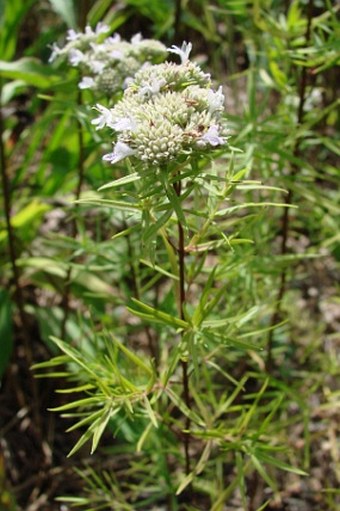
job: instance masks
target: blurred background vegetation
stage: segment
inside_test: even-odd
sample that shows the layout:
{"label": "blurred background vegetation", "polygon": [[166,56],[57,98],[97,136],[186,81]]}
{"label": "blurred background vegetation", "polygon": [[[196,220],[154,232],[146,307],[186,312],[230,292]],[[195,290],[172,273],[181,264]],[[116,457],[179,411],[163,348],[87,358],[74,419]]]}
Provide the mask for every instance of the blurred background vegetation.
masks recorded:
{"label": "blurred background vegetation", "polygon": [[[0,216],[0,380],[0,510],[68,510],[54,499],[59,495],[83,496],[82,509],[200,509],[204,510],[269,509],[298,511],[338,509],[339,455],[336,439],[339,406],[337,345],[340,320],[339,279],[340,240],[338,227],[339,209],[338,71],[340,43],[339,4],[330,0],[120,0],[0,0],[0,154],[2,197]],[[276,200],[298,208],[250,208],[239,214],[247,220],[236,227],[244,238],[251,238],[255,243],[238,245],[220,259],[228,287],[228,307],[232,310],[256,308],[257,328],[267,327],[269,334],[257,336],[263,352],[233,350],[225,356],[225,365],[232,378],[240,379],[247,370],[257,382],[269,374],[268,397],[281,393],[270,435],[277,435],[290,452],[290,463],[308,472],[308,477],[272,469],[269,476],[260,479],[257,471],[248,473],[233,486],[232,463],[228,457],[201,482],[202,501],[182,508],[155,491],[153,500],[137,505],[144,486],[155,484],[160,465],[153,466],[151,447],[149,465],[140,462],[140,455],[131,456],[135,432],[127,423],[112,443],[112,431],[92,458],[84,448],[72,458],[65,457],[77,440],[77,432],[63,432],[72,423],[46,410],[66,403],[65,394],[54,394],[62,383],[56,379],[37,380],[30,367],[59,353],[50,336],[93,351],[92,333],[104,328],[124,334],[124,304],[135,292],[134,271],[142,284],[150,277],[150,267],[136,260],[134,243],[112,235],[127,227],[124,218],[112,209],[74,203],[74,199],[85,198],[113,177],[113,169],[102,164],[103,142],[90,126],[89,107],[95,103],[89,92],[80,105],[76,71],[48,62],[53,42],[63,43],[67,28],[83,29],[102,20],[127,39],[139,32],[170,45],[184,40],[193,42],[193,57],[224,89],[231,145],[242,151],[235,158],[236,168],[246,169],[246,178],[287,190],[261,195],[250,187],[239,193],[239,201]],[[95,507],[93,495],[99,490],[108,497]],[[261,426],[261,413],[252,418],[254,431]],[[165,310],[169,299],[166,294],[159,297]],[[213,491],[207,487],[209,480],[218,480]],[[135,327],[136,344],[144,341]],[[234,219],[223,227],[232,230]],[[129,486],[119,483],[127,479],[134,483]]]}

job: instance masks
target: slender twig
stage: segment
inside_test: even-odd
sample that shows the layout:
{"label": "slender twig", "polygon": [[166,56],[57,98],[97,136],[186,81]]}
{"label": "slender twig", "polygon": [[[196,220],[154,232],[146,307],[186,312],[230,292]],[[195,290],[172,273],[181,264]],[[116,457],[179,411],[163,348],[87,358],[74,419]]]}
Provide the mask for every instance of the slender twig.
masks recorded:
{"label": "slender twig", "polygon": [[[181,221],[178,218],[178,252],[179,274],[179,308],[180,318],[184,320],[184,308],[186,300],[185,281],[185,254],[184,231]],[[183,438],[185,457],[185,468],[186,474],[190,474],[190,454],[189,450],[190,446],[190,426],[191,422],[189,417],[186,417],[184,434]],[[187,360],[181,360],[182,372],[182,379],[184,399],[186,405],[189,410],[191,407],[191,403],[189,387],[188,364]],[[181,181],[174,183],[174,190],[179,198],[181,194]]]}
{"label": "slender twig", "polygon": [[[276,299],[276,306],[271,318],[270,327],[267,344],[267,350],[266,371],[271,372],[273,364],[273,349],[274,327],[279,321],[281,314],[281,303],[286,290],[287,276],[286,268],[284,268],[280,275],[280,282]],[[280,251],[280,255],[286,255],[288,250],[288,243],[290,227],[289,207],[293,202],[293,190],[290,188],[285,198],[285,206],[283,213],[281,222],[282,226],[282,237]],[[304,115],[304,108],[306,96],[307,78],[307,67],[304,66],[302,69],[299,87],[299,101],[297,115],[297,127],[302,126]],[[307,18],[307,22],[305,38],[307,46],[310,40],[313,9],[313,0],[309,0]],[[294,157],[298,157],[300,152],[300,139],[296,139],[293,151]],[[298,173],[298,166],[293,163],[289,177],[293,178]]]}

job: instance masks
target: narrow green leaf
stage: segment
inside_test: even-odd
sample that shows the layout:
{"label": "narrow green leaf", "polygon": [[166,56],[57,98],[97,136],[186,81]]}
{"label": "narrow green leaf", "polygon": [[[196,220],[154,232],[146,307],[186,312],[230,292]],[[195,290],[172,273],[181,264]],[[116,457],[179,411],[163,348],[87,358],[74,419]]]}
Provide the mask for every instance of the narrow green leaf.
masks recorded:
{"label": "narrow green leaf", "polygon": [[221,403],[221,404],[216,411],[214,416],[214,420],[215,420],[222,415],[225,414],[230,407],[233,402],[241,391],[244,390],[244,386],[249,377],[250,376],[244,376],[240,381],[237,386],[232,393],[226,400],[224,398]]}
{"label": "narrow green leaf", "polygon": [[152,424],[154,425],[154,427],[158,428],[158,423],[155,414],[147,397],[145,395],[143,399],[145,407],[145,408],[150,419]]}
{"label": "narrow green leaf", "polygon": [[259,346],[252,343],[242,341],[237,337],[231,337],[231,336],[218,333],[209,329],[203,329],[202,332],[206,337],[214,342],[219,342],[224,345],[234,346],[241,349],[246,350],[251,349],[249,350],[261,351],[263,348]]}
{"label": "narrow green leaf", "polygon": [[13,62],[8,62],[0,60],[0,75],[4,76],[4,77],[16,80],[20,80],[30,85],[40,88],[47,88],[61,80],[59,76],[54,74],[53,70],[49,67],[44,65],[37,59],[29,57],[25,57]]}
{"label": "narrow green leaf", "polygon": [[292,466],[265,453],[259,450],[255,451],[256,456],[264,462],[272,465],[282,470],[297,474],[298,475],[304,476],[308,476],[309,474],[303,470],[300,469]]}
{"label": "narrow green leaf", "polygon": [[91,438],[92,434],[92,432],[88,429],[80,438],[76,443],[72,449],[71,449],[67,455],[67,457],[70,457],[76,452]]}
{"label": "narrow green leaf", "polygon": [[182,227],[186,227],[187,225],[185,216],[182,207],[180,199],[177,195],[172,185],[168,182],[167,177],[163,171],[159,173],[167,195],[167,196],[172,207],[176,214],[178,221],[181,223]]}
{"label": "narrow green leaf", "polygon": [[136,355],[130,350],[127,347],[111,334],[111,337],[116,346],[124,353],[129,360],[133,362],[136,366],[141,368],[142,369],[151,376],[154,374],[152,368],[149,367],[141,358]]}
{"label": "narrow green leaf", "polygon": [[162,215],[160,217],[157,221],[149,226],[143,233],[142,238],[143,236],[143,241],[146,243],[155,236],[168,221],[171,217],[172,213],[172,209],[170,209],[167,211]]}
{"label": "narrow green leaf", "polygon": [[50,3],[55,12],[59,14],[69,28],[76,28],[77,25],[76,20],[75,12],[73,2],[73,0],[49,0]]}
{"label": "narrow green leaf", "polygon": [[147,437],[151,431],[153,426],[153,424],[151,421],[147,426],[142,434],[139,439],[137,444],[136,449],[137,452],[141,452],[145,441]]}
{"label": "narrow green leaf", "polygon": [[67,355],[75,362],[84,369],[84,370],[95,378],[96,381],[99,377],[95,371],[91,369],[86,361],[82,359],[82,357],[80,353],[75,349],[68,345],[68,344],[53,336],[51,336],[51,339],[60,349],[62,351]]}
{"label": "narrow green leaf", "polygon": [[98,191],[102,191],[103,190],[121,186],[129,183],[137,181],[141,179],[141,177],[139,173],[135,172],[135,173],[128,175],[110,182],[102,186],[98,189]]}
{"label": "narrow green leaf", "polygon": [[161,274],[174,280],[179,281],[179,277],[167,271],[163,268],[155,264],[155,265],[151,263],[151,262],[144,259],[140,259],[140,263],[141,263],[153,269]]}
{"label": "narrow green leaf", "polygon": [[205,421],[200,418],[197,413],[187,407],[187,406],[184,402],[173,390],[168,387],[164,390],[174,404],[178,407],[185,416],[191,419],[194,423],[203,427],[205,427]]}
{"label": "narrow green leaf", "polygon": [[133,203],[127,202],[108,199],[100,199],[96,198],[79,199],[81,200],[74,201],[75,203],[92,205],[109,207],[115,209],[122,210],[122,211],[135,213],[141,210],[141,206],[137,203]]}
{"label": "narrow green leaf", "polygon": [[228,215],[238,210],[250,208],[255,208],[260,207],[258,208],[267,207],[286,207],[290,208],[297,209],[296,205],[282,203],[266,202],[260,202],[258,203],[247,203],[241,204],[220,210],[216,213],[217,218],[218,217]]}
{"label": "narrow green leaf", "polygon": [[277,492],[277,488],[276,484],[271,478],[261,463],[255,455],[251,455],[250,457],[252,461],[254,466],[261,476],[274,492]]}
{"label": "narrow green leaf", "polygon": [[185,329],[189,328],[189,323],[179,318],[173,316],[164,312],[157,310],[152,307],[145,304],[134,298],[131,300],[139,307],[145,311],[145,314],[135,309],[128,307],[127,309],[133,314],[144,319],[151,321],[168,325],[174,327],[178,328]]}
{"label": "narrow green leaf", "polygon": [[97,448],[100,440],[106,428],[109,421],[112,417],[118,413],[119,408],[113,409],[112,406],[109,406],[106,411],[102,412],[101,417],[95,422],[91,424],[90,428],[93,432],[93,436],[91,449],[90,454],[93,454]]}
{"label": "narrow green leaf", "polygon": [[51,408],[48,409],[51,411],[57,412],[61,412],[72,409],[72,408],[89,407],[97,406],[103,402],[103,397],[97,397],[93,396],[93,397],[84,398],[79,400],[73,401],[57,407]]}

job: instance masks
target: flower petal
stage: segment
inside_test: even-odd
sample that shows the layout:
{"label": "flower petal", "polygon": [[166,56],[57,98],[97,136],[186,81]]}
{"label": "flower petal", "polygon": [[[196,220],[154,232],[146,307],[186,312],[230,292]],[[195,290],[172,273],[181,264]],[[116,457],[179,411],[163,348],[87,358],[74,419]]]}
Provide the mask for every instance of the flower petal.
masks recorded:
{"label": "flower petal", "polygon": [[189,60],[189,56],[192,49],[192,44],[191,42],[187,43],[185,40],[182,44],[181,48],[175,45],[173,45],[169,48],[167,48],[168,51],[175,54],[179,55],[181,59],[181,63],[183,64],[187,62]]}
{"label": "flower petal", "polygon": [[104,154],[103,159],[104,161],[108,161],[112,164],[114,164],[120,161],[126,157],[134,155],[136,151],[128,146],[128,145],[122,142],[118,141],[115,145],[113,152],[105,155]]}

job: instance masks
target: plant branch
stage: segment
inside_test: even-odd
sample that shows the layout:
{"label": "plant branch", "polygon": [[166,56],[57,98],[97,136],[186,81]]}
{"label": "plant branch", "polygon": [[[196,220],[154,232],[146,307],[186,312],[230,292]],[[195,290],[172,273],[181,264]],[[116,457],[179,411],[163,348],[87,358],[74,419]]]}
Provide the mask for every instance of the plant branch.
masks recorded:
{"label": "plant branch", "polygon": [[[178,218],[178,251],[179,273],[179,308],[180,318],[184,320],[184,306],[186,301],[185,280],[185,254],[184,231],[180,220]],[[189,387],[188,364],[187,360],[181,360],[182,372],[182,379],[184,399],[186,405],[189,410],[191,407],[191,403]],[[189,450],[190,444],[190,418],[186,416],[184,437],[185,467],[186,474],[190,474],[190,454]],[[179,198],[181,194],[181,182],[180,180],[174,184],[174,190]]]}
{"label": "plant branch", "polygon": [[[271,372],[273,364],[273,349],[274,327],[280,319],[281,313],[281,303],[286,290],[287,276],[287,270],[283,269],[280,276],[280,282],[278,292],[276,298],[276,306],[271,318],[270,327],[267,344],[267,350],[266,371]],[[282,226],[282,238],[280,250],[281,255],[286,255],[288,250],[288,243],[290,227],[289,207],[293,202],[293,190],[290,188],[285,198],[285,206],[282,216],[281,224]],[[303,66],[299,86],[299,100],[297,114],[297,127],[302,126],[304,115],[304,108],[306,96],[307,78],[307,67]],[[307,18],[307,23],[305,36],[306,46],[310,43],[311,30],[313,7],[313,0],[309,0]],[[298,158],[300,151],[300,139],[296,139],[293,151],[293,156]],[[293,178],[298,173],[298,166],[293,163],[289,177]]]}

